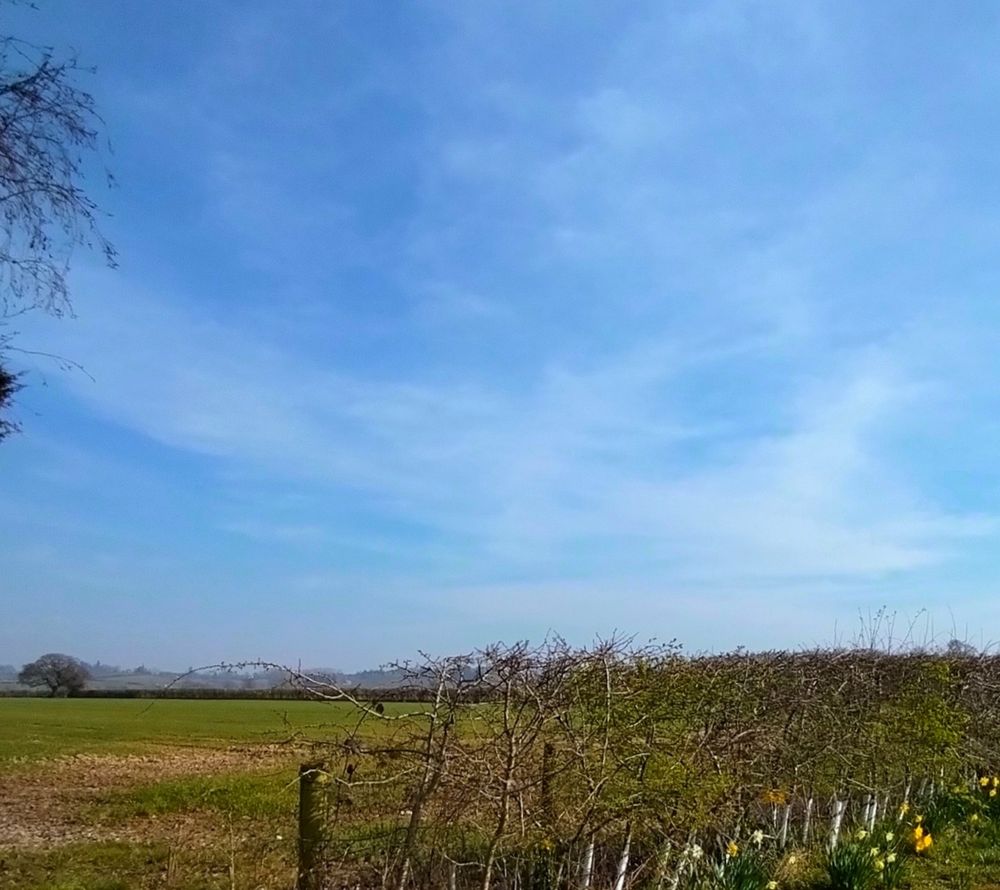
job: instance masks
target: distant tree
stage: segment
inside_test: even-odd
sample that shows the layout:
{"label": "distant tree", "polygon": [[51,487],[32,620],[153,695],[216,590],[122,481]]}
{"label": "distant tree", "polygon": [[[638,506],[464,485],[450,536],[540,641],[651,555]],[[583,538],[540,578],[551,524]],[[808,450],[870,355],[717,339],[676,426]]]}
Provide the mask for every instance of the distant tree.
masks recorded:
{"label": "distant tree", "polygon": [[46,686],[52,697],[63,695],[71,696],[80,692],[90,678],[89,672],[84,664],[74,657],[58,653],[49,653],[30,663],[24,665],[18,676],[18,682],[33,687]]}
{"label": "distant tree", "polygon": [[71,312],[68,278],[70,256],[76,247],[97,248],[110,266],[116,265],[116,249],[98,230],[99,207],[84,187],[86,155],[96,150],[102,126],[92,95],[76,86],[76,76],[84,70],[73,57],[59,59],[51,48],[34,46],[9,35],[0,35],[0,441],[19,428],[8,416],[19,375],[10,369],[10,354],[32,352],[14,347],[13,319],[35,309],[59,317]]}

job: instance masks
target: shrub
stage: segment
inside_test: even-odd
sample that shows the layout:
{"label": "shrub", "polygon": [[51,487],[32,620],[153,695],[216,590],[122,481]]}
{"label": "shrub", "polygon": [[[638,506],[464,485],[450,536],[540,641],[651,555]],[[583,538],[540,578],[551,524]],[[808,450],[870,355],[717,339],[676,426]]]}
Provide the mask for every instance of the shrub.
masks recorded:
{"label": "shrub", "polygon": [[877,860],[871,845],[862,840],[854,840],[841,843],[826,854],[825,867],[827,879],[830,890],[875,890],[882,880],[880,872],[876,864]]}

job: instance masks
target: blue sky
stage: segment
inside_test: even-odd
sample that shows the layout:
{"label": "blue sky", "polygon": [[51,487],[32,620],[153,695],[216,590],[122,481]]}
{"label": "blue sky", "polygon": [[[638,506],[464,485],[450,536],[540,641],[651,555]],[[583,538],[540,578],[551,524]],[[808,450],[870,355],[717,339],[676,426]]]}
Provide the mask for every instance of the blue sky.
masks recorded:
{"label": "blue sky", "polygon": [[173,666],[254,657],[363,668],[422,649],[443,652],[559,631],[576,642],[616,630],[708,648],[811,644],[854,629],[857,614],[885,605],[905,620],[926,608],[933,634],[1000,637],[998,542],[1000,413],[1000,9],[994,3],[790,2],[660,3],[47,3],[4,11],[11,32],[79,51],[107,125],[119,187],[102,198],[122,261],[114,272],[82,253],[73,258],[74,320],[27,319],[21,343],[78,360],[89,375],[34,361],[19,411],[25,433],[0,445],[1,662],[20,662],[54,648],[92,659]]}

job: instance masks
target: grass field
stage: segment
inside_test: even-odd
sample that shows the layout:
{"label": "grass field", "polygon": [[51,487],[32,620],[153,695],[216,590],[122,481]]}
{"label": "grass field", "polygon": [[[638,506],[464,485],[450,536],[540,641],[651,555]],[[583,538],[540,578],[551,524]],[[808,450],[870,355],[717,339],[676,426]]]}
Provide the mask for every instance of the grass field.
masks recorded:
{"label": "grass field", "polygon": [[[353,718],[354,712],[347,705],[302,701],[86,699],[0,698],[0,770],[22,762],[70,754],[135,752],[166,745],[217,747],[243,743],[274,743],[295,737],[318,740],[329,734],[331,728]],[[399,704],[389,704],[386,709],[401,708]]]}
{"label": "grass field", "polygon": [[0,698],[0,888],[23,890],[117,890],[158,887],[198,890],[292,886],[294,870],[294,826],[297,766],[319,743],[356,716],[349,706],[309,702]]}

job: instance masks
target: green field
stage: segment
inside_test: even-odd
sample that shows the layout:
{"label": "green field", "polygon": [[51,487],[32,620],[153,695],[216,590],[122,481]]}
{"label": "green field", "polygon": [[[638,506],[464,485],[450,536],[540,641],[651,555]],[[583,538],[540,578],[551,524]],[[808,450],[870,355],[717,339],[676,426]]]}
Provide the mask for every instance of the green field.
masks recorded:
{"label": "green field", "polygon": [[[122,753],[166,745],[228,746],[233,744],[278,742],[295,737],[320,740],[329,735],[331,729],[355,718],[356,713],[350,705],[302,701],[86,699],[0,698],[0,768],[32,760],[79,753]],[[388,704],[388,711],[404,706]]]}
{"label": "green field", "polygon": [[[291,886],[293,876],[297,765],[358,716],[351,705],[284,701],[0,698],[0,888],[15,890],[124,890],[158,887],[198,890]],[[390,703],[388,713],[407,706]]]}

